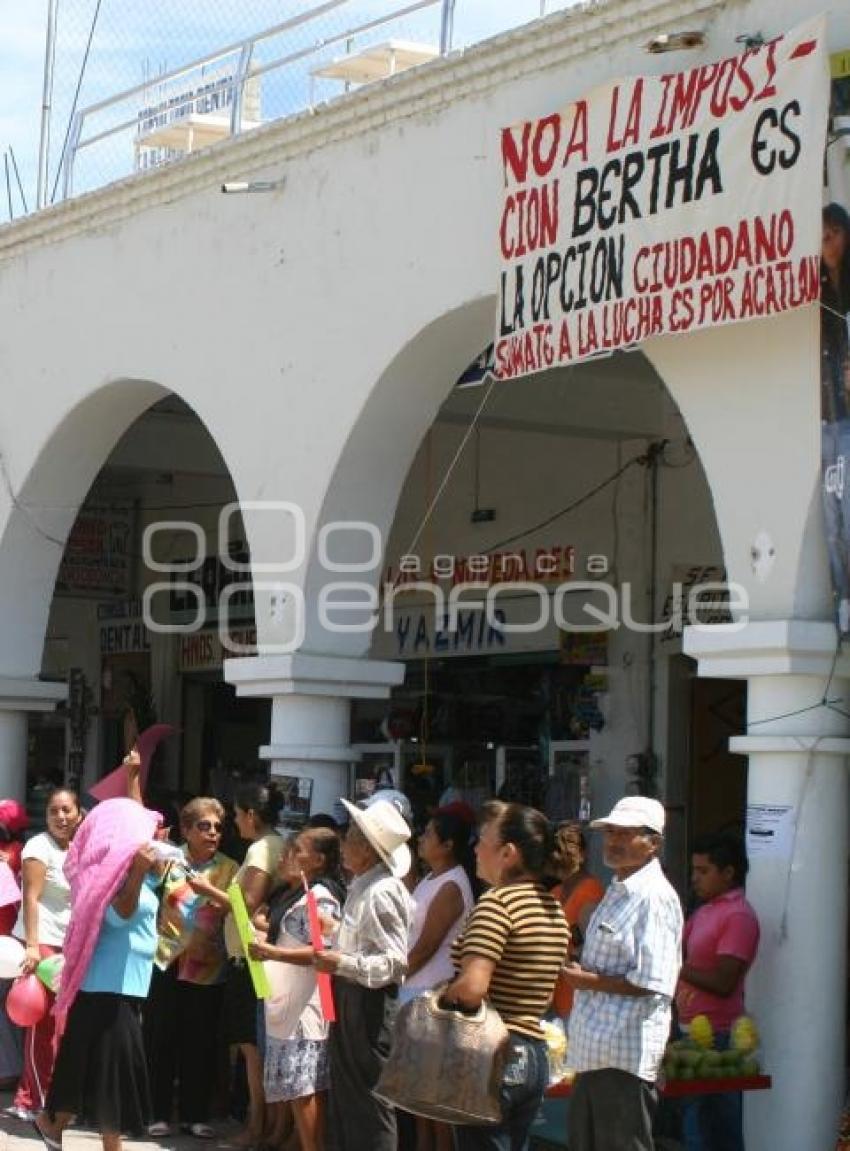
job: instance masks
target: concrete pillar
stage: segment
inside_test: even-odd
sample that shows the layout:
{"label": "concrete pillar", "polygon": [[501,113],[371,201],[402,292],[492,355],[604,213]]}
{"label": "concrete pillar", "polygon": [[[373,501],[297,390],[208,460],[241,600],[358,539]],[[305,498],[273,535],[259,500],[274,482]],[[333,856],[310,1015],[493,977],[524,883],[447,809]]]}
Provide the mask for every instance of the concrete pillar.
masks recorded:
{"label": "concrete pillar", "polygon": [[26,775],[28,744],[28,716],[31,711],[52,711],[58,702],[67,696],[66,684],[50,683],[24,678],[0,677],[0,798],[11,798],[24,802],[26,794]]}
{"label": "concrete pillar", "polygon": [[699,660],[699,675],[748,680],[747,734],[731,739],[730,749],[748,757],[748,806],[764,805],[787,812],[787,835],[768,850],[751,854],[747,893],[759,916],[762,932],[759,955],[747,981],[747,1009],[756,1019],[762,1038],[762,1063],[773,1080],[772,1092],[745,1096],[745,1129],[748,1151],[792,1151],[833,1146],[845,1090],[845,1002],[847,946],[848,790],[846,756],[850,754],[848,690],[850,663],[846,656],[835,661],[837,636],[833,624],[801,621],[754,622],[738,632],[726,627],[686,631],[685,651]]}
{"label": "concrete pillar", "polygon": [[349,744],[350,701],[355,698],[388,698],[391,688],[402,683],[405,665],[399,663],[300,654],[235,658],[225,661],[224,672],[227,681],[235,686],[237,695],[272,698],[271,743],[260,748],[260,757],[269,762],[272,776],[294,776],[312,780],[311,812],[332,812],[334,800],[348,791],[348,768],[358,757]]}

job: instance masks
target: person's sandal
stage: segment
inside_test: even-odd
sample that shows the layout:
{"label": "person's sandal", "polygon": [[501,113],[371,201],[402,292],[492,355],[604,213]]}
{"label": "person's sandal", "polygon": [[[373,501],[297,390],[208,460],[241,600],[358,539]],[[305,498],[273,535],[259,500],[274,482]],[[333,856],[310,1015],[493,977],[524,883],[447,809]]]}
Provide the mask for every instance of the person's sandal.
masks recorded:
{"label": "person's sandal", "polygon": [[191,1124],[182,1124],[181,1128],[184,1133],[189,1134],[196,1138],[204,1140],[210,1140],[215,1137],[215,1133],[212,1127],[205,1123],[195,1123]]}
{"label": "person's sandal", "polygon": [[37,1119],[32,1119],[31,1125],[37,1136],[42,1142],[48,1151],[62,1151],[62,1143],[50,1137],[42,1129],[39,1124]]}
{"label": "person's sandal", "polygon": [[147,1134],[153,1138],[161,1138],[169,1136],[172,1132],[171,1125],[166,1121],[157,1121],[147,1127]]}

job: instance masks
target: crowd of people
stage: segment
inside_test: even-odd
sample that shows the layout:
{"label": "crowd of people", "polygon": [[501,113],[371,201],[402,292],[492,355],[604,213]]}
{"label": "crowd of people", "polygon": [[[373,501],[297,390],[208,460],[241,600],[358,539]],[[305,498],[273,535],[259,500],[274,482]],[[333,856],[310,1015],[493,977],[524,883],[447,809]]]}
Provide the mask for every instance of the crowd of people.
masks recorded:
{"label": "crowd of people", "polygon": [[[435,810],[414,838],[409,803],[400,791],[378,791],[366,805],[342,801],[348,824],[318,814],[295,835],[276,831],[281,801],[273,786],[249,784],[236,791],[233,816],[245,853],[239,860],[221,850],[227,815],[218,799],[199,796],[184,805],[169,843],[161,814],[143,806],[137,754],[127,756],[127,798],[108,799],[84,814],[76,794],[60,787],[47,800],[46,830],[22,843],[27,815],[19,805],[0,804],[3,861],[20,876],[21,898],[2,926],[22,944],[21,975],[33,975],[47,957],[65,960],[49,1009],[23,1033],[0,1011],[0,1076],[17,1083],[7,1118],[31,1123],[49,1151],[61,1149],[63,1132],[73,1120],[100,1133],[105,1151],[120,1151],[123,1133],[166,1139],[177,1128],[200,1140],[216,1139],[217,1121],[238,1110],[245,1127],[218,1137],[230,1147],[354,1151],[518,1150],[527,1147],[550,1078],[543,1019],[556,1015],[567,1021],[570,1065],[576,1073],[568,1115],[570,1151],[652,1149],[661,1061],[670,1035],[698,1014],[709,1016],[721,1048],[743,1006],[743,984],[758,944],[758,923],[742,892],[747,862],[740,843],[723,835],[694,845],[693,882],[699,905],[688,921],[660,863],[665,808],[655,799],[631,795],[589,826],[602,834],[604,864],[615,873],[607,888],[588,870],[588,843],[579,824],[553,825],[536,809],[496,800],[476,812],[460,801]],[[500,1123],[452,1125],[396,1109],[374,1090],[390,1053],[399,1008],[438,987],[441,1007],[472,1014],[487,1000],[510,1036],[499,1086]],[[743,1147],[740,1094],[698,1098],[679,1115],[686,1151],[740,1151]],[[269,993],[258,1000],[251,968],[261,961]],[[335,1017],[329,1022],[320,982],[329,976]],[[240,929],[234,903],[243,904],[252,925],[249,940]]]}

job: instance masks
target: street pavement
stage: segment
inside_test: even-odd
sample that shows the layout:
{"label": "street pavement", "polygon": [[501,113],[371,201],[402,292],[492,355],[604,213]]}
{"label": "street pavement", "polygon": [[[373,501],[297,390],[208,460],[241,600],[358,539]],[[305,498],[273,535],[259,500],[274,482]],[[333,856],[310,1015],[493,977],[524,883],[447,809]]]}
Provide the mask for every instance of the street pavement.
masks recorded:
{"label": "street pavement", "polygon": [[[213,1125],[219,1137],[211,1140],[202,1140],[180,1133],[157,1140],[124,1139],[124,1151],[205,1151],[214,1151],[227,1144],[227,1139],[237,1133],[239,1127],[233,1122],[222,1121]],[[29,1124],[8,1117],[0,1113],[0,1151],[44,1151],[43,1145]],[[102,1145],[98,1134],[71,1127],[63,1136],[63,1151],[101,1151]],[[10,1106],[12,1099],[12,1093],[0,1092],[0,1109]]]}

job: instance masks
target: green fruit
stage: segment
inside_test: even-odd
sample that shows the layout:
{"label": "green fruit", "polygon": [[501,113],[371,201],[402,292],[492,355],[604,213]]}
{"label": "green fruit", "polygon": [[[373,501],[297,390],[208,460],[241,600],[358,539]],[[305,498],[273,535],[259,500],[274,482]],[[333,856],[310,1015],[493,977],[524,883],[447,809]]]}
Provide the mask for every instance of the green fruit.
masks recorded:
{"label": "green fruit", "polygon": [[693,1068],[685,1065],[679,1065],[678,1078],[681,1080],[691,1080],[695,1078],[695,1074]]}
{"label": "green fruit", "polygon": [[711,1050],[704,1053],[703,1058],[703,1065],[704,1069],[715,1068],[721,1068],[724,1062],[723,1053]]}
{"label": "green fruit", "polygon": [[759,1064],[756,1059],[750,1058],[742,1061],[740,1065],[742,1076],[757,1076],[760,1071]]}

